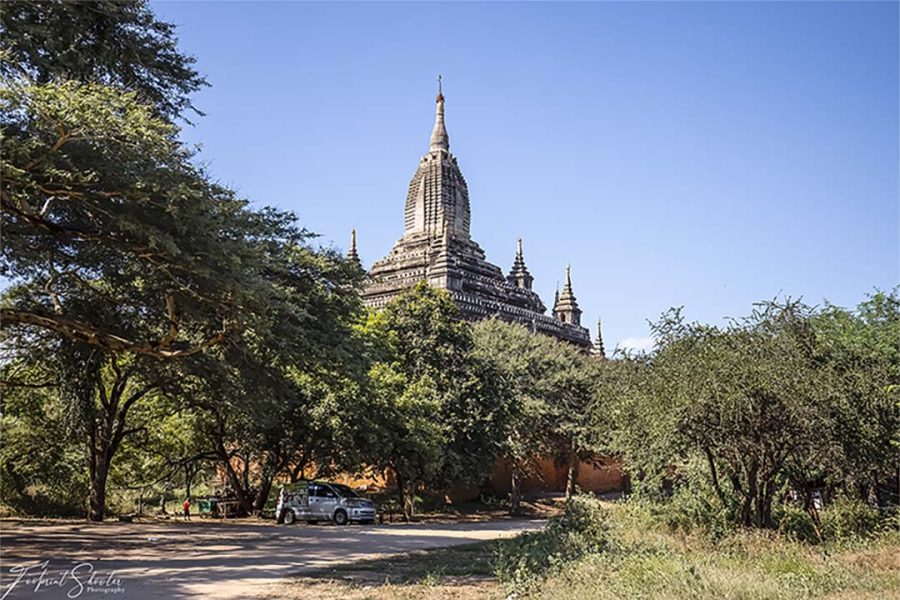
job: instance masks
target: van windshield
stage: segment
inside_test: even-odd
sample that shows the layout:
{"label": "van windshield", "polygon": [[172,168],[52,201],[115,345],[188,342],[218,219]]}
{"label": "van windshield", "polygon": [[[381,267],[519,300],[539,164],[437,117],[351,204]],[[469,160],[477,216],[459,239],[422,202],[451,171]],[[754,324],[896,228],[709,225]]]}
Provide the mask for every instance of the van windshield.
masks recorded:
{"label": "van windshield", "polygon": [[359,497],[358,494],[349,487],[345,485],[337,484],[330,484],[333,489],[342,497],[348,498]]}

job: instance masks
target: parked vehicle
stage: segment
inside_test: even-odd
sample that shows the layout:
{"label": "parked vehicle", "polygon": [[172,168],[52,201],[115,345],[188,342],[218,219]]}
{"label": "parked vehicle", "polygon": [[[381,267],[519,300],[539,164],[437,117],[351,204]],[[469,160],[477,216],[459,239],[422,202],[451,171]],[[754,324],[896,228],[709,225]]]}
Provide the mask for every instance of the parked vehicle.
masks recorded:
{"label": "parked vehicle", "polygon": [[374,523],[376,518],[376,510],[373,502],[360,496],[348,486],[328,482],[304,481],[293,484],[286,484],[281,487],[276,508],[277,523],[291,524],[298,520],[304,520],[310,523],[321,521],[332,521],[338,525],[345,525],[351,522]]}

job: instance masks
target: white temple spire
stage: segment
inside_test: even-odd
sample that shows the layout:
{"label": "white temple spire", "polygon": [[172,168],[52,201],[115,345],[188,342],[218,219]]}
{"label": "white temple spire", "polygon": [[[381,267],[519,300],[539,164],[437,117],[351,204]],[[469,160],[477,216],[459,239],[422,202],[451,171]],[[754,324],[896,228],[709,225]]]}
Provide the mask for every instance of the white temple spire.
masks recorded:
{"label": "white temple spire", "polygon": [[438,78],[439,86],[439,92],[436,99],[436,113],[434,126],[430,141],[430,151],[436,151],[443,150],[449,152],[449,138],[444,121],[444,98],[442,92],[442,84],[440,74]]}
{"label": "white temple spire", "polygon": [[356,231],[354,227],[351,231],[351,237],[350,248],[346,257],[351,261],[361,266],[361,262],[358,255],[357,250],[356,235]]}

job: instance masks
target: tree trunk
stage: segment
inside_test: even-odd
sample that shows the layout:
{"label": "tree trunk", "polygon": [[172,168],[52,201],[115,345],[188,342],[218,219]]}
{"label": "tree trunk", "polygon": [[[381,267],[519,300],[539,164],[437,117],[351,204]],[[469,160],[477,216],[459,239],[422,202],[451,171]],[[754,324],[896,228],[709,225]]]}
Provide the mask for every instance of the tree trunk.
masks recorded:
{"label": "tree trunk", "polygon": [[407,521],[411,521],[415,515],[415,485],[411,481],[406,483],[407,488],[404,493],[405,502],[403,507],[405,520]]}
{"label": "tree trunk", "polygon": [[723,507],[728,505],[726,497],[720,485],[714,457],[710,449],[707,446],[704,450],[710,471],[713,486],[716,493],[723,506]]}
{"label": "tree trunk", "polygon": [[102,410],[92,414],[84,425],[86,429],[86,447],[90,481],[90,493],[88,501],[88,520],[101,523],[106,515],[106,487],[111,463],[124,438],[135,431],[126,428],[127,416],[131,407],[156,386],[151,384],[134,391],[123,401],[133,371],[127,370],[123,372],[114,357],[110,360],[110,367],[116,378],[107,389],[100,370],[95,371],[96,384],[90,391],[90,397],[84,400],[92,406],[95,402],[94,393],[99,394]]}
{"label": "tree trunk", "polygon": [[[405,483],[404,479],[399,470],[395,468],[394,470],[397,488],[398,500],[401,508],[406,518],[406,510]],[[407,516],[406,521],[410,520]]]}
{"label": "tree trunk", "polygon": [[290,482],[295,483],[304,478],[305,472],[305,461],[300,463],[299,463],[291,470],[290,477]]}
{"label": "tree trunk", "polygon": [[578,475],[578,460],[577,455],[573,452],[570,456],[569,460],[565,495],[566,501],[570,500],[575,493],[575,489]]}
{"label": "tree trunk", "polygon": [[774,521],[772,517],[772,504],[774,496],[775,486],[775,481],[773,480],[765,483],[764,488],[763,500],[762,521],[764,527],[771,529],[775,527]]}
{"label": "tree trunk", "polygon": [[185,474],[185,498],[191,498],[191,494],[192,480],[195,472],[192,466],[188,463],[184,466]]}
{"label": "tree trunk", "polygon": [[95,522],[101,522],[105,519],[106,505],[106,485],[108,477],[109,467],[108,461],[101,457],[96,457],[96,461],[91,478],[90,487],[89,505],[88,520]]}
{"label": "tree trunk", "polygon": [[513,463],[511,470],[511,484],[510,507],[510,515],[516,515],[520,514],[521,508],[521,474],[517,463]]}
{"label": "tree trunk", "polygon": [[240,475],[236,472],[231,463],[231,458],[224,446],[222,438],[217,435],[213,435],[213,441],[216,453],[225,470],[229,481],[234,491],[236,497],[242,508],[249,514],[252,510],[252,499],[248,498],[247,490],[243,487]]}
{"label": "tree trunk", "polygon": [[255,499],[253,508],[255,513],[259,514],[264,508],[269,495],[270,494],[273,481],[273,477],[269,476],[263,478],[260,484],[259,490]]}

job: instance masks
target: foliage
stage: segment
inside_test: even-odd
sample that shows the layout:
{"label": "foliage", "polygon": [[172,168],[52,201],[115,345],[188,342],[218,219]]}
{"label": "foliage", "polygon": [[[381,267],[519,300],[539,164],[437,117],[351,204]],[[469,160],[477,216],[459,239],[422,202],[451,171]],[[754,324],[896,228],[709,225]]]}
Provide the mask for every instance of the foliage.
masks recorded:
{"label": "foliage", "polygon": [[722,499],[713,487],[705,470],[706,466],[700,459],[678,465],[678,477],[669,493],[660,494],[653,481],[639,482],[630,498],[628,503],[635,503],[647,511],[656,522],[675,532],[692,532],[705,535],[714,540],[721,539],[733,532],[737,507],[735,501],[728,505],[723,504]]}
{"label": "foliage", "polygon": [[476,482],[485,475],[499,452],[493,433],[503,416],[503,391],[491,365],[472,354],[473,342],[470,326],[461,320],[457,308],[446,292],[431,288],[423,282],[395,299],[382,312],[371,315],[364,329],[373,350],[374,363],[371,369],[370,420],[362,424],[368,430],[359,437],[366,439],[369,459],[378,470],[390,470],[396,479],[398,491],[407,519],[413,515],[415,491],[424,484],[440,488],[457,481]]}
{"label": "foliage", "polygon": [[611,546],[608,517],[599,502],[590,495],[576,495],[567,501],[564,514],[551,520],[545,529],[521,534],[512,540],[499,546],[495,566],[495,572],[499,580],[516,589],[528,589],[544,578],[567,567],[586,556],[606,551]]}
{"label": "foliage", "polygon": [[895,565],[900,539],[894,531],[849,543],[839,542],[810,545],[766,532],[738,529],[713,542],[707,536],[673,532],[645,511],[645,507],[628,502],[608,508],[609,537],[616,542],[604,552],[591,554],[529,585],[516,588],[518,598],[566,598],[589,600],[627,598],[667,599],[708,598],[742,599],[893,597],[900,593],[900,578]]}
{"label": "foliage", "polygon": [[[569,466],[574,484],[575,459],[592,460],[604,444],[604,438],[609,432],[605,416],[605,408],[612,392],[612,377],[616,366],[587,358],[575,348],[547,336],[535,335],[519,324],[508,324],[494,318],[474,324],[475,356],[491,364],[505,391],[503,428],[495,430],[501,454],[511,468],[511,511],[515,513],[519,506],[522,479],[533,471],[535,461],[542,456],[553,456]],[[574,491],[571,484],[567,492]]]}
{"label": "foliage", "polygon": [[[143,2],[80,4],[52,2],[9,6],[3,13],[4,43],[0,116],[3,125],[2,192],[4,242],[0,256],[0,273],[11,282],[0,303],[5,345],[12,361],[49,370],[73,433],[84,441],[91,482],[91,518],[103,519],[106,481],[126,438],[143,430],[130,422],[129,413],[152,392],[181,398],[180,408],[207,411],[209,437],[222,445],[238,441],[270,460],[279,411],[296,390],[288,369],[304,373],[332,364],[338,371],[354,354],[345,343],[360,306],[353,288],[361,273],[335,252],[310,248],[310,235],[289,212],[255,208],[209,178],[180,143],[173,119],[191,106],[187,95],[205,83],[192,67],[193,60],[177,51],[171,25],[156,21]],[[7,380],[9,384],[31,386],[35,381]]]}
{"label": "foliage", "polygon": [[[44,516],[74,516],[83,514],[88,487],[82,447],[69,433],[62,403],[52,387],[10,387],[5,389],[0,400],[0,439],[0,491],[4,505],[18,512]],[[3,370],[10,371],[10,364]]]}
{"label": "foliage", "polygon": [[[732,321],[724,328],[686,323],[678,310],[666,314],[654,328],[660,344],[654,356],[632,360],[629,368],[638,378],[617,398],[613,412],[617,427],[616,442],[645,488],[657,488],[663,495],[696,492],[701,498],[710,487],[718,497],[717,505],[744,526],[776,527],[772,505],[784,501],[788,490],[796,494],[802,506],[817,521],[812,497],[819,489],[828,497],[841,487],[875,499],[875,482],[896,476],[898,463],[893,449],[899,424],[892,397],[897,382],[898,347],[896,342],[900,315],[896,295],[876,294],[853,314],[831,307],[821,312],[796,302],[761,304],[748,318]],[[688,476],[687,464],[696,472],[698,463],[704,465],[702,483]]]}
{"label": "foliage", "polygon": [[833,385],[828,401],[829,418],[834,424],[834,443],[839,449],[834,463],[822,467],[820,476],[833,484],[846,486],[862,500],[884,506],[900,502],[897,482],[900,472],[898,453],[900,446],[900,421],[897,416],[900,405],[900,297],[895,289],[893,293],[876,292],[852,311],[829,305],[812,320],[816,335],[818,360],[830,367]]}
{"label": "foliage", "polygon": [[175,127],[153,115],[151,107],[139,103],[134,94],[95,84],[51,83],[38,86],[9,82],[0,93],[4,138],[2,207],[5,236],[0,269],[15,285],[1,312],[7,327],[39,328],[113,352],[130,352],[163,358],[189,355],[223,342],[229,334],[254,325],[247,320],[263,302],[277,301],[279,294],[264,278],[269,266],[266,245],[297,243],[308,235],[294,226],[291,215],[270,210],[252,211],[229,191],[207,181],[205,175],[189,163],[190,155],[178,146]]}
{"label": "foliage", "polygon": [[207,83],[193,68],[194,59],[179,51],[174,33],[175,25],[157,20],[144,1],[114,1],[70,2],[62,0],[49,0],[41,2],[13,2],[6,5],[0,16],[0,32],[8,59],[0,67],[0,71],[7,77],[25,76],[40,85],[59,80],[100,84],[134,92],[141,103],[153,106],[160,115],[169,118],[181,115],[187,110],[193,110],[189,96]]}
{"label": "foliage", "polygon": [[834,541],[870,536],[884,526],[891,527],[877,509],[856,498],[850,498],[842,497],[831,503],[822,511],[821,522],[822,535],[825,539]]}

